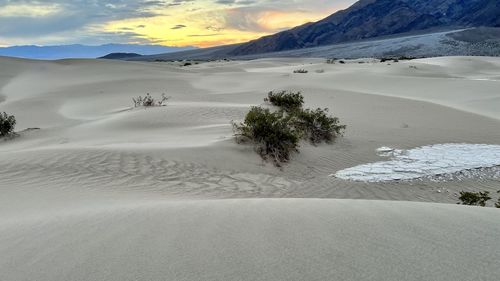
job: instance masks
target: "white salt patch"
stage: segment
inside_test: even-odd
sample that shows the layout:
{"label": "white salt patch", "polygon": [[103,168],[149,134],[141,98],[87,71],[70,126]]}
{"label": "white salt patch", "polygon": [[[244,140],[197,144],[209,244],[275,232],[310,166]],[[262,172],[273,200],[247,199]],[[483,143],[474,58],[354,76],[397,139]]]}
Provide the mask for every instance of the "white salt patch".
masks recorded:
{"label": "white salt patch", "polygon": [[403,151],[401,150],[388,147],[381,147],[376,150],[378,155],[380,156],[387,157],[399,155],[403,153]]}
{"label": "white salt patch", "polygon": [[[337,172],[334,176],[340,179],[368,182],[379,182],[399,180],[411,180],[435,176],[449,175],[455,173],[469,170],[485,168],[492,168],[500,165],[500,145],[472,144],[440,144],[436,145],[426,146],[392,154],[391,160],[361,165],[343,170]],[[381,152],[391,152],[396,150],[387,151],[385,147],[376,151]]]}
{"label": "white salt patch", "polygon": [[390,152],[394,151],[394,149],[389,147],[381,147],[376,150],[378,152]]}

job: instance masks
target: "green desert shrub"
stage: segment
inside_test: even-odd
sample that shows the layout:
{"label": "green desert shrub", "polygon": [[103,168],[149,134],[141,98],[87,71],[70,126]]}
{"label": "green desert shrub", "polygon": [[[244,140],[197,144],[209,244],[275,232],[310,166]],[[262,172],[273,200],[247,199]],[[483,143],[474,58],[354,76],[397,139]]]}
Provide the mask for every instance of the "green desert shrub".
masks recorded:
{"label": "green desert shrub", "polygon": [[[500,196],[495,204],[495,207],[498,208],[500,208]],[[500,191],[496,192],[499,193],[500,193]]]}
{"label": "green desert shrub", "polygon": [[487,201],[491,199],[492,199],[489,195],[489,191],[479,192],[465,192],[461,191],[460,194],[459,200],[460,200],[462,205],[480,206],[484,207],[485,206]]}
{"label": "green desert shrub", "polygon": [[264,109],[260,107],[253,107],[248,113],[243,123],[233,123],[234,132],[238,142],[252,141],[256,144],[257,152],[266,160],[269,156],[278,167],[280,163],[287,162],[290,158],[290,153],[298,151],[298,145],[301,135],[292,125],[292,117],[281,111],[272,112],[268,109]]}
{"label": "green desert shrub", "polygon": [[304,69],[296,69],[298,70],[294,70],[293,73],[304,74],[308,73],[308,71]]}
{"label": "green desert shrub", "polygon": [[315,110],[307,109],[300,110],[295,113],[296,117],[294,119],[296,123],[296,127],[303,133],[304,138],[306,138],[313,144],[317,144],[323,142],[331,143],[337,136],[341,136],[346,128],[346,125],[341,125],[339,119],[328,115],[328,109],[321,109],[319,108]]}
{"label": "green desert shrub", "polygon": [[336,137],[341,135],[347,126],[340,124],[339,119],[328,115],[328,109],[321,109],[311,110],[302,108],[304,101],[302,94],[299,92],[289,92],[283,91],[278,93],[270,92],[265,100],[280,108],[274,111],[260,107],[253,107],[247,114],[244,123],[233,123],[233,128],[236,138],[239,143],[247,141],[253,142],[256,146],[258,152],[263,159],[272,158],[276,166],[281,166],[281,163],[290,161],[291,153],[298,152],[298,148],[300,139],[305,139],[309,141],[313,144],[317,144],[323,142],[331,143]]}
{"label": "green desert shrub", "polygon": [[276,106],[281,108],[286,111],[290,111],[300,109],[304,103],[304,99],[301,92],[286,92],[288,91],[274,92],[272,91],[268,93],[268,97],[264,100]]}
{"label": "green desert shrub", "polygon": [[413,60],[417,58],[415,57],[401,56],[399,57],[384,57],[380,58],[380,62],[383,63],[383,62],[392,61],[396,63],[397,62],[405,60]]}
{"label": "green desert shrub", "polygon": [[13,115],[9,115],[5,112],[1,113],[0,114],[0,138],[3,137],[13,134],[15,129],[16,121],[15,117]]}

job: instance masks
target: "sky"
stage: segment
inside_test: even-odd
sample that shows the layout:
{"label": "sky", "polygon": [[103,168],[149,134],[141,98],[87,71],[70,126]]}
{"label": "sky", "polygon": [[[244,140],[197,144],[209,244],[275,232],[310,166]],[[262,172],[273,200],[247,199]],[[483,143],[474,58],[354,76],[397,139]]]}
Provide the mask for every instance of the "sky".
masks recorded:
{"label": "sky", "polygon": [[356,0],[135,0],[0,0],[0,46],[29,45],[48,45],[81,44],[96,45],[110,43],[149,44],[172,46],[188,46],[205,47],[244,42],[312,21],[316,21],[352,4]]}

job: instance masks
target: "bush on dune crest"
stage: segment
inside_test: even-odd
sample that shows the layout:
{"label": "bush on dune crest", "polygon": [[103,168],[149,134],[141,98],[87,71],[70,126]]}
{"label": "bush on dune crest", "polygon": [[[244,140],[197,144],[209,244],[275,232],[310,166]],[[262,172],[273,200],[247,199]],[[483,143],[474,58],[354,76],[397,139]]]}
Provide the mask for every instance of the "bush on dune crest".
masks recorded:
{"label": "bush on dune crest", "polygon": [[319,109],[313,110],[309,109],[301,110],[296,113],[297,115],[297,127],[303,132],[305,137],[313,144],[318,144],[324,141],[325,142],[330,143],[338,136],[342,135],[344,130],[346,129],[346,125],[340,125],[340,120],[336,117],[332,117],[327,115],[329,109]]}
{"label": "bush on dune crest", "polygon": [[288,91],[274,92],[272,91],[268,93],[268,97],[263,100],[270,103],[287,111],[296,110],[302,107],[304,103],[304,99],[301,92],[286,92]]}
{"label": "bush on dune crest", "polygon": [[0,138],[8,136],[14,133],[15,126],[16,124],[16,120],[14,116],[13,115],[9,115],[5,112],[1,113],[0,114]]}
{"label": "bush on dune crest", "polygon": [[308,72],[308,70],[302,69],[296,69],[298,70],[294,70],[293,73],[296,74],[307,74]]}
{"label": "bush on dune crest", "polygon": [[330,143],[345,130],[346,126],[339,124],[339,118],[328,116],[328,109],[321,109],[311,110],[302,108],[304,101],[303,97],[301,93],[287,92],[283,91],[278,93],[270,92],[265,100],[278,107],[280,109],[273,111],[259,107],[253,107],[247,115],[243,123],[233,123],[233,129],[238,143],[251,141],[256,145],[256,149],[263,159],[272,158],[275,165],[280,167],[283,162],[289,162],[291,153],[298,152],[298,148],[300,139],[306,139],[314,145],[318,144],[322,142]]}
{"label": "bush on dune crest", "polygon": [[287,162],[290,158],[290,153],[294,151],[298,151],[298,143],[300,138],[300,134],[291,124],[291,116],[286,116],[283,111],[272,112],[268,109],[264,109],[260,107],[253,107],[247,115],[243,123],[238,124],[233,123],[236,138],[238,142],[253,141],[256,145],[257,151],[263,159],[272,158],[273,162],[278,166],[283,162]]}
{"label": "bush on dune crest", "polygon": [[[495,204],[495,207],[498,208],[500,208],[500,196]],[[500,193],[500,189],[499,191],[496,193]]]}

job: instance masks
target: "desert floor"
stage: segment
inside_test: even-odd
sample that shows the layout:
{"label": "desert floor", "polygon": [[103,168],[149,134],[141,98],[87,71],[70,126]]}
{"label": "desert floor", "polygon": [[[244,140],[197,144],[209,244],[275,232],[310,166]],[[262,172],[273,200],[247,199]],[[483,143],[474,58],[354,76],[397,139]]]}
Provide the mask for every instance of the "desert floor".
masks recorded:
{"label": "desert floor", "polygon": [[[459,191],[491,191],[495,200],[500,186],[499,172],[494,169],[480,176],[458,177],[447,181],[428,179],[410,181],[367,183],[344,180],[331,176],[339,170],[385,159],[375,153],[377,148],[385,146],[401,149],[444,143],[500,144],[500,59],[485,57],[449,57],[385,63],[367,59],[328,65],[321,59],[266,59],[250,61],[212,62],[183,67],[175,63],[152,63],[91,60],[32,61],[0,57],[0,110],[16,115],[19,137],[0,141],[0,280],[384,280],[496,280],[500,274],[500,211],[493,208],[456,206]],[[348,127],[345,135],[333,144],[313,146],[303,142],[300,153],[281,169],[262,161],[250,145],[235,144],[230,121],[241,121],[252,105],[261,105],[270,90],[302,91],[308,108],[326,107]],[[133,108],[132,98],[148,93],[158,98],[163,93],[171,97],[166,107]],[[307,69],[308,74],[292,74],[295,69]]]}

